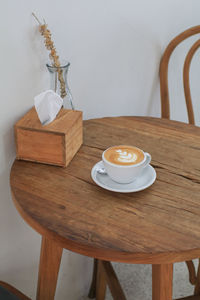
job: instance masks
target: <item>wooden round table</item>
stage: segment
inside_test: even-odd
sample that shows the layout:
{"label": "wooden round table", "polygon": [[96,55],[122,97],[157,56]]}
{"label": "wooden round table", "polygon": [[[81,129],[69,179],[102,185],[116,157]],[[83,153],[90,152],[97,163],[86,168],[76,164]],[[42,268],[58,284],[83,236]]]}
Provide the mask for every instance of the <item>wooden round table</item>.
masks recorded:
{"label": "wooden round table", "polygon": [[[147,117],[116,117],[89,120],[84,122],[84,144],[66,169],[58,167],[16,160],[12,166],[11,175],[11,188],[14,202],[19,212],[26,222],[42,235],[42,242],[38,283],[37,299],[48,300],[54,299],[58,272],[63,248],[88,256],[107,261],[114,261],[128,263],[153,264],[153,300],[172,300],[172,272],[173,263],[193,259],[200,256],[200,128],[179,122]],[[91,170],[94,164],[101,160],[102,151],[112,145],[125,144],[134,145],[152,154],[152,165],[157,171],[157,180],[151,187],[141,192],[124,194],[107,191],[96,185],[91,178]]]}

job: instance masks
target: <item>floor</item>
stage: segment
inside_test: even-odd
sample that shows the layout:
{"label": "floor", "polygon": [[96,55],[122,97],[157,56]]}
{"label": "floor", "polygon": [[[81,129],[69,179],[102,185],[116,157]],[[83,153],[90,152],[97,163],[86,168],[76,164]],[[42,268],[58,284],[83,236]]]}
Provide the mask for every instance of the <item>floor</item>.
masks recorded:
{"label": "floor", "polygon": [[[147,265],[134,265],[122,264],[114,263],[113,265],[126,295],[127,300],[151,300],[151,266]],[[188,272],[185,263],[176,263],[174,268],[173,297],[174,299],[184,297],[192,294],[193,288],[190,284],[188,280]],[[108,289],[106,295],[106,300],[113,300],[113,299]],[[85,300],[89,298],[82,298],[82,300]]]}

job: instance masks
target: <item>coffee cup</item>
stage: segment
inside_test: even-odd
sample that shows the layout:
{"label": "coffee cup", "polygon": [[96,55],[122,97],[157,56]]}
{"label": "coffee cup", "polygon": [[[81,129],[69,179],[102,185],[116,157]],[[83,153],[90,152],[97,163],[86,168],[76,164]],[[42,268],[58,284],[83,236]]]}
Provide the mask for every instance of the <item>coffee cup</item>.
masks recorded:
{"label": "coffee cup", "polygon": [[107,173],[110,178],[114,181],[118,183],[125,184],[133,182],[140,175],[142,171],[151,161],[151,156],[148,152],[144,152],[140,149],[136,147],[124,145],[120,145],[118,146],[114,146],[109,148],[103,152],[102,157],[103,162]]}

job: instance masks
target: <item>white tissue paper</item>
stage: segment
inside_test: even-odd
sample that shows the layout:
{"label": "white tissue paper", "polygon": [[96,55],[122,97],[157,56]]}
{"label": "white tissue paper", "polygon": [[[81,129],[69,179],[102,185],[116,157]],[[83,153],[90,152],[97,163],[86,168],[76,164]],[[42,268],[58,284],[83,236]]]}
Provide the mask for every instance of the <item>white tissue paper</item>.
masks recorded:
{"label": "white tissue paper", "polygon": [[63,99],[56,93],[52,90],[48,90],[44,92],[43,92],[35,97],[34,98],[34,102],[35,108],[37,112],[39,118],[42,124],[42,125],[46,125],[53,121],[60,110],[63,104]]}

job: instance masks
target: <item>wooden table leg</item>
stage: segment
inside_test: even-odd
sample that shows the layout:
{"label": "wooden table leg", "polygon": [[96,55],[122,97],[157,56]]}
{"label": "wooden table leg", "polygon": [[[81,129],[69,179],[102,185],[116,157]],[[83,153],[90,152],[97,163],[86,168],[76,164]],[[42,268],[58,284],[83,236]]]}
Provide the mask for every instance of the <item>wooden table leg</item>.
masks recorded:
{"label": "wooden table leg", "polygon": [[194,295],[200,295],[200,260],[199,258],[199,263],[197,273],[197,277],[195,286]]}
{"label": "wooden table leg", "polygon": [[98,260],[97,263],[97,276],[96,293],[96,300],[103,300],[105,299],[106,287],[106,278],[103,267],[101,260]]}
{"label": "wooden table leg", "polygon": [[40,257],[40,261],[38,278],[37,299],[38,300],[54,300],[55,292],[56,290],[57,280],[62,254],[63,249],[59,246],[53,241],[43,237],[42,240]]}
{"label": "wooden table leg", "polygon": [[98,260],[96,259],[94,259],[93,266],[93,271],[92,280],[88,296],[88,298],[92,299],[96,297],[96,290],[97,274],[97,268]]}
{"label": "wooden table leg", "polygon": [[160,265],[152,265],[152,300],[172,300],[172,289],[173,283],[172,285],[173,275],[173,264],[162,264]]}

